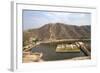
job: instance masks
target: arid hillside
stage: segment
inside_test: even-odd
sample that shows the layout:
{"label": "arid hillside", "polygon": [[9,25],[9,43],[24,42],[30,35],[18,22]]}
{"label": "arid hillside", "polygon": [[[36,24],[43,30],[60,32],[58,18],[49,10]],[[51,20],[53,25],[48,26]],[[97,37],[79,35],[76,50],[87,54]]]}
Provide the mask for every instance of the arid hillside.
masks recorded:
{"label": "arid hillside", "polygon": [[44,40],[57,39],[90,39],[91,37],[91,26],[90,25],[80,26],[70,25],[62,23],[49,23],[47,24],[46,24],[43,26],[39,28],[35,29],[31,29],[24,31],[23,32],[23,40],[26,41],[30,39],[32,37],[37,38],[38,40],[42,40],[46,41]]}

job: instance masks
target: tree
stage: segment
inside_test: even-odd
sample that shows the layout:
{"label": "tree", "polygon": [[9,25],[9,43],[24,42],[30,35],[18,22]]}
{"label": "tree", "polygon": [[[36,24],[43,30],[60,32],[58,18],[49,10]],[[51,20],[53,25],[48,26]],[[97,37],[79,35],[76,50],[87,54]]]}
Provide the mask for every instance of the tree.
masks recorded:
{"label": "tree", "polygon": [[39,41],[38,38],[32,38],[32,43],[35,43],[36,45],[37,41]]}

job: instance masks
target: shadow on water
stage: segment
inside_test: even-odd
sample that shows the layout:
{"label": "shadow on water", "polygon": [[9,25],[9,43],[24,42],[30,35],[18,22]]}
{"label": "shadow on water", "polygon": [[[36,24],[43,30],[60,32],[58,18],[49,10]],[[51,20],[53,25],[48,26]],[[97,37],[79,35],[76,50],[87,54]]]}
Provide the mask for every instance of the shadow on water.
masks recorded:
{"label": "shadow on water", "polygon": [[50,61],[59,60],[70,59],[76,57],[85,56],[85,55],[82,51],[78,52],[66,52],[60,53],[56,52],[56,46],[58,45],[54,44],[41,44],[37,46],[31,49],[33,50],[30,50],[34,53],[35,52],[39,52],[43,53],[43,55],[42,59],[46,61]]}

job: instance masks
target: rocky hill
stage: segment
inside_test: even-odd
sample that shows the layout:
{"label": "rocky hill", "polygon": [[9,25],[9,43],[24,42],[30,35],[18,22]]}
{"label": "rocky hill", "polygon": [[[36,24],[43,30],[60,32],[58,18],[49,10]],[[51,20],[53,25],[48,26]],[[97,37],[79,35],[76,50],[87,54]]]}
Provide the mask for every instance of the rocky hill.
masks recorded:
{"label": "rocky hill", "polygon": [[46,24],[43,26],[39,28],[35,29],[30,29],[23,32],[23,37],[24,41],[29,40],[30,37],[34,37],[40,39],[38,40],[43,40],[58,39],[86,39],[84,38],[89,39],[91,38],[91,26],[90,25],[78,26],[74,25],[70,25],[62,23],[49,23],[47,24]]}

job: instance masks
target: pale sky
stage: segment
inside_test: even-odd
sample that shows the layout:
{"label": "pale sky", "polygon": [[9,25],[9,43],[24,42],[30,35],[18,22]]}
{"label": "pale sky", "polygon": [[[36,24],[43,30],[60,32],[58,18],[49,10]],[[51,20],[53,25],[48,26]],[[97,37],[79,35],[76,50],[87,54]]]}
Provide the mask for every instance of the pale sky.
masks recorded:
{"label": "pale sky", "polygon": [[51,23],[57,23],[57,22],[71,25],[79,25],[77,26],[86,25],[90,25],[91,23],[91,14],[87,13],[78,13],[64,12],[57,12],[43,11],[36,11],[32,10],[34,11],[30,10],[23,10],[23,16],[21,17],[23,17],[22,21],[23,19],[23,30],[31,29],[34,28],[38,28],[46,24]]}

